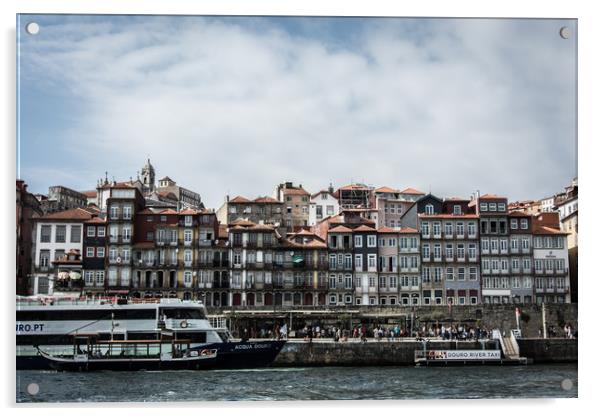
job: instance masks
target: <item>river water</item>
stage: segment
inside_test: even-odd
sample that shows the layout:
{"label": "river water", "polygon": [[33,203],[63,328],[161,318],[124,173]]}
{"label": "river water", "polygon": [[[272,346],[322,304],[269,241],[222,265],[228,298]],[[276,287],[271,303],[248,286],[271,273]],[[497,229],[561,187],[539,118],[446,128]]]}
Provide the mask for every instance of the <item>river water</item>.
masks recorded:
{"label": "river water", "polygon": [[262,400],[338,400],[425,399],[500,398],[544,398],[577,397],[577,364],[535,365],[509,367],[459,367],[437,368],[395,367],[327,367],[305,368],[271,368],[251,370],[108,372],[85,373],[73,373],[49,371],[17,371],[17,402],[152,402],[175,401]]}

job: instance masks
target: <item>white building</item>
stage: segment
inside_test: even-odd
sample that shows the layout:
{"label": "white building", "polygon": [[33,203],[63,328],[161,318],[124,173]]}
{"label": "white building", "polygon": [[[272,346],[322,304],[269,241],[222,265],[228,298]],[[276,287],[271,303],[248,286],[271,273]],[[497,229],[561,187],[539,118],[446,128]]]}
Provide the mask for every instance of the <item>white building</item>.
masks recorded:
{"label": "white building", "polygon": [[51,213],[39,218],[35,219],[34,231],[35,235],[34,242],[33,272],[30,281],[31,294],[53,294],[54,286],[58,271],[53,262],[60,260],[68,253],[76,250],[82,254],[83,226],[84,222],[90,219],[95,215],[94,211],[81,208],[74,208],[69,210]]}
{"label": "white building", "polygon": [[333,193],[328,190],[321,190],[311,196],[310,200],[308,226],[313,226],[325,218],[331,216],[339,214],[339,209],[340,209],[338,200],[334,197]]}
{"label": "white building", "polygon": [[533,226],[533,253],[534,275],[534,291],[536,303],[570,303],[570,283],[568,254],[567,233],[560,230],[558,223],[558,215],[554,213],[543,213],[535,218]]}

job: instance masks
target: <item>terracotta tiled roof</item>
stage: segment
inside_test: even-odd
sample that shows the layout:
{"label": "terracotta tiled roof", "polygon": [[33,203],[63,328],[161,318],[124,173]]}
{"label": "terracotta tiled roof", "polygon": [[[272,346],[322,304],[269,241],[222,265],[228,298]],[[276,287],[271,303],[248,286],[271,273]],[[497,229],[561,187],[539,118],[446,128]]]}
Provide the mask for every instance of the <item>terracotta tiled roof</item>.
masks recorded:
{"label": "terracotta tiled roof", "polygon": [[370,190],[370,188],[365,185],[361,184],[351,184],[339,188],[338,191],[343,190]]}
{"label": "terracotta tiled roof", "polygon": [[106,219],[103,219],[99,217],[94,217],[91,219],[86,221],[87,224],[96,224],[96,223],[100,224],[104,224],[106,223]]}
{"label": "terracotta tiled roof", "polygon": [[75,208],[67,210],[51,213],[43,216],[38,219],[41,220],[70,220],[85,221],[91,219],[93,216],[93,214],[87,210],[82,208]]}
{"label": "terracotta tiled roof", "polygon": [[376,232],[376,229],[368,226],[366,225],[362,225],[352,230],[355,232]]}
{"label": "terracotta tiled roof", "polygon": [[158,180],[161,181],[169,181],[173,182],[173,181],[170,177],[166,176]]}
{"label": "terracotta tiled roof", "polygon": [[531,217],[532,215],[526,212],[522,211],[512,211],[508,213],[508,216],[513,217]]}
{"label": "terracotta tiled roof", "polygon": [[102,185],[101,187],[102,189],[115,188],[133,188],[134,186],[131,182],[127,181],[128,182],[119,182],[113,183],[111,182],[105,185]]}
{"label": "terracotta tiled roof", "polygon": [[534,228],[533,234],[542,235],[552,234],[555,235],[567,235],[571,233],[561,231],[561,230],[550,227],[544,226],[539,226]]}
{"label": "terracotta tiled roof", "polygon": [[158,214],[163,215],[177,215],[178,213],[178,212],[170,208],[166,209],[165,209],[159,212],[158,213]]}
{"label": "terracotta tiled roof", "polygon": [[384,226],[379,228],[378,228],[377,232],[380,233],[399,233],[399,230],[395,230],[395,229],[388,227]]}
{"label": "terracotta tiled roof", "polygon": [[157,194],[162,197],[171,199],[176,200],[178,199],[176,195],[172,192],[168,191],[157,191]]}
{"label": "terracotta tiled roof", "polygon": [[179,212],[179,215],[194,215],[198,214],[198,211],[190,208],[187,208]]}
{"label": "terracotta tiled roof", "polygon": [[486,199],[484,200],[493,199],[505,199],[505,197],[499,195],[493,194],[487,194],[480,196],[479,199]]}
{"label": "terracotta tiled roof", "polygon": [[251,201],[241,196],[236,196],[236,197],[230,200],[229,203],[247,203]]}
{"label": "terracotta tiled roof", "polygon": [[253,222],[242,218],[238,218],[230,223],[230,226],[252,226],[257,224]]}
{"label": "terracotta tiled roof", "polygon": [[374,190],[375,193],[397,193],[401,192],[397,189],[395,189],[385,186],[379,188]]}
{"label": "terracotta tiled roof", "polygon": [[328,230],[329,233],[351,233],[352,231],[350,228],[340,225]]}
{"label": "terracotta tiled roof", "polygon": [[250,230],[274,230],[275,228],[275,226],[266,224],[256,224],[249,227],[247,228]]}
{"label": "terracotta tiled roof", "polygon": [[425,195],[425,193],[416,189],[412,188],[407,188],[403,190],[400,192],[404,194],[421,195]]}
{"label": "terracotta tiled roof", "polygon": [[90,191],[83,191],[79,193],[81,193],[87,197],[95,197],[97,196],[97,192],[96,190],[92,190]]}
{"label": "terracotta tiled roof", "polygon": [[410,227],[402,227],[399,232],[402,233],[418,233],[418,230]]}
{"label": "terracotta tiled roof", "polygon": [[259,197],[253,200],[253,202],[258,203],[275,203],[280,204],[281,202],[273,198],[266,196],[262,196],[264,197]]}
{"label": "terracotta tiled roof", "polygon": [[294,188],[283,188],[283,194],[286,195],[311,195],[305,189],[297,187],[292,187]]}

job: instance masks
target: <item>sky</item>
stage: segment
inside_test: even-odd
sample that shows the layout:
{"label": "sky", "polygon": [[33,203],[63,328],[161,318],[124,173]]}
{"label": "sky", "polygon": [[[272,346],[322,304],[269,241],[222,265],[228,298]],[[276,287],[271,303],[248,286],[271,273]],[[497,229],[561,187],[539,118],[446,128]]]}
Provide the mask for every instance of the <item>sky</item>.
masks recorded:
{"label": "sky", "polygon": [[[49,186],[62,185],[81,191],[94,189],[98,179],[105,176],[118,181],[133,179],[149,157],[159,179],[167,175],[182,186],[198,192],[207,207],[218,208],[226,197],[271,195],[279,182],[292,181],[315,193],[332,183],[335,188],[354,182],[404,189],[409,186],[442,197],[469,196],[475,192],[505,195],[511,200],[538,199],[560,191],[577,175],[576,146],[576,20],[259,17],[20,15],[18,21],[18,81],[17,176],[28,182],[30,192],[46,193]],[[39,34],[31,35],[24,30],[27,23],[34,21],[40,25]],[[564,40],[558,33],[561,27],[569,27],[571,36]]]}

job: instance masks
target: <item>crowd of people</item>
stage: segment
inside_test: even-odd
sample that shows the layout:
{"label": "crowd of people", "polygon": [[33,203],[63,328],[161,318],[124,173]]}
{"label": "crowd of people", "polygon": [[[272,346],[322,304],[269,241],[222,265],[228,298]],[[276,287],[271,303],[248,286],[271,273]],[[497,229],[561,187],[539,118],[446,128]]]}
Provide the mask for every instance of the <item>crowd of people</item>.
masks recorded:
{"label": "crowd of people", "polygon": [[[422,324],[411,333],[409,329],[403,328],[399,325],[385,325],[381,324],[369,325],[365,324],[355,325],[350,329],[333,326],[324,327],[318,323],[308,324],[292,331],[291,335],[295,338],[302,338],[310,342],[314,339],[330,339],[336,342],[359,341],[365,342],[369,339],[391,341],[391,342],[410,338],[418,340],[434,339],[449,340],[472,341],[491,339],[493,329],[477,325],[460,323],[437,323]],[[252,329],[248,330],[244,329],[241,335],[243,339],[253,338],[288,339],[289,335],[289,329],[287,323],[276,324],[271,328],[265,327],[258,330]],[[576,338],[576,332],[568,322],[563,329],[565,338]],[[552,337],[562,336],[554,327],[548,327],[547,336]],[[543,336],[540,330],[539,335]]]}

